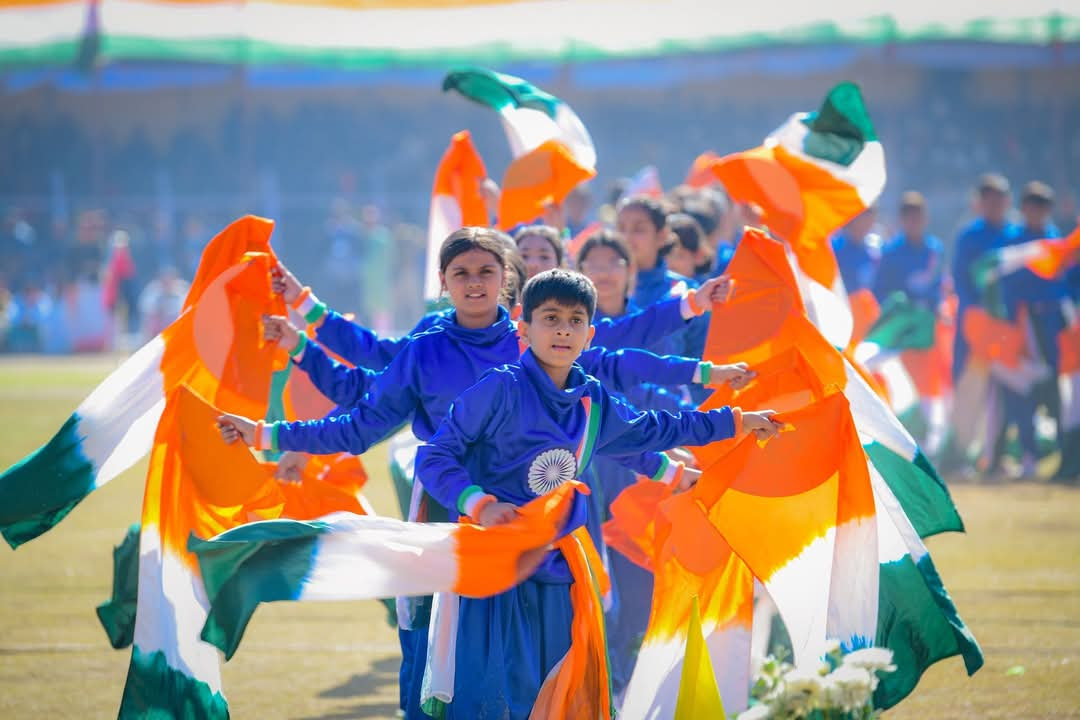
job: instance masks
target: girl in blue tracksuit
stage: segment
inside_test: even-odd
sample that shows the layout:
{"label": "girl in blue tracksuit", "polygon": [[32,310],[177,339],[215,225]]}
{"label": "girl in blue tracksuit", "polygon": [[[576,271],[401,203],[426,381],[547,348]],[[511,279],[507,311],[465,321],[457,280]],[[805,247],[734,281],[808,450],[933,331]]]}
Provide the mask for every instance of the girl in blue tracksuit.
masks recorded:
{"label": "girl in blue tracksuit", "polygon": [[[517,360],[521,353],[515,328],[500,302],[505,273],[507,241],[496,231],[480,228],[465,228],[450,235],[440,251],[440,276],[455,306],[445,320],[405,344],[377,378],[358,371],[347,371],[353,376],[365,376],[369,385],[364,403],[355,403],[356,396],[330,398],[352,410],[347,414],[311,422],[259,424],[258,446],[323,454],[346,451],[360,455],[412,417],[412,432],[423,441],[431,437],[453,400],[487,370]],[[588,352],[591,370],[620,386],[639,384],[646,376],[663,375],[662,382],[681,383],[709,376],[711,366],[689,359],[663,359],[644,352],[621,351],[612,353],[597,349]],[[420,644],[426,644],[425,624],[422,611],[417,623],[422,628],[403,638],[403,685],[409,699],[408,715],[418,717],[419,682],[414,689],[406,675],[415,648],[421,658]],[[316,343],[307,344],[299,335],[290,351],[304,362],[333,367]],[[664,456],[653,454],[629,459],[640,474],[660,476],[671,468]],[[309,294],[292,300],[310,319],[314,303]],[[254,430],[255,424],[244,418],[223,416],[226,425]],[[347,383],[320,387],[324,391],[335,386],[356,394],[360,383]]]}
{"label": "girl in blue tracksuit", "polygon": [[[515,508],[579,476],[594,457],[667,449],[681,444],[700,445],[737,435],[742,426],[766,436],[777,432],[767,413],[745,413],[732,408],[678,414],[638,412],[610,394],[575,362],[592,334],[590,321],[595,305],[595,291],[585,277],[562,269],[538,274],[524,289],[523,332],[530,346],[519,361],[490,372],[455,401],[434,435],[417,453],[417,477],[438,501],[485,526],[508,522]],[[455,664],[470,671],[457,673],[453,699],[448,708],[447,718],[527,718],[545,678],[570,648],[572,616],[569,570],[561,553],[553,550],[530,579],[505,593],[486,599],[461,598]],[[580,527],[590,506],[580,495],[564,534]]]}
{"label": "girl in blue tracksuit", "polygon": [[[638,307],[645,307],[667,298],[682,295],[686,289],[696,287],[696,283],[691,279],[670,271],[662,257],[670,244],[670,231],[667,225],[667,216],[660,202],[654,198],[642,195],[628,198],[619,203],[616,219],[616,228],[626,241],[633,255],[636,274],[632,299]],[[708,328],[708,318],[699,318],[691,323],[683,332],[674,334],[663,352],[690,357],[701,357]]]}

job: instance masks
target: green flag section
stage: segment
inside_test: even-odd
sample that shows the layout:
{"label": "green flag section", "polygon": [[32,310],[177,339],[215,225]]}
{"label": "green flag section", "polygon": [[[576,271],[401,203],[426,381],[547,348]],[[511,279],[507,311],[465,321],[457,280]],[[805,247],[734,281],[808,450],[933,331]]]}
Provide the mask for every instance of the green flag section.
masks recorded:
{"label": "green flag section", "polygon": [[875,645],[893,650],[896,672],[883,676],[875,694],[875,707],[886,708],[896,705],[913,690],[926,669],[939,660],[958,655],[962,657],[969,675],[974,674],[983,664],[983,655],[973,635],[964,623],[934,566],[930,556],[905,512],[876,467],[870,463],[870,476],[879,513],[878,533],[879,581],[878,622]]}
{"label": "green flag section", "polygon": [[913,303],[902,293],[895,293],[886,300],[882,307],[881,315],[870,329],[864,341],[878,346],[884,350],[898,351],[912,349],[922,350],[933,347],[935,340],[936,316],[933,309]]}
{"label": "green flag section", "polygon": [[113,648],[120,649],[129,646],[133,643],[137,603],[140,525],[134,523],[128,530],[120,545],[115,547],[113,553],[114,570],[112,594],[110,599],[98,606],[96,612]]}
{"label": "green flag section", "polygon": [[146,653],[135,647],[133,651],[126,682],[125,692],[118,716],[119,720],[144,720],[148,718],[182,718],[186,720],[226,720],[230,717],[227,703],[220,691],[215,691],[207,684],[173,667],[166,661],[164,653],[157,651]]}
{"label": "green flag section", "polygon": [[452,71],[444,77],[443,91],[454,91],[468,99],[498,112],[502,120],[513,156],[518,158],[536,150],[547,142],[556,141],[563,145],[578,164],[587,169],[596,169],[596,152],[593,142],[581,120],[565,102],[521,78],[481,68],[466,68]]}
{"label": "green flag section", "polygon": [[725,718],[726,715],[709,653],[705,643],[698,601],[696,596],[692,603],[689,627],[687,631],[687,642],[674,718],[678,720],[694,720],[698,718]]}
{"label": "green flag section", "polygon": [[57,525],[86,496],[138,462],[150,449],[155,427],[164,405],[164,382],[160,365],[165,346],[164,333],[145,345],[105,379],[78,407],[48,442],[0,475],[0,531],[13,549]]}

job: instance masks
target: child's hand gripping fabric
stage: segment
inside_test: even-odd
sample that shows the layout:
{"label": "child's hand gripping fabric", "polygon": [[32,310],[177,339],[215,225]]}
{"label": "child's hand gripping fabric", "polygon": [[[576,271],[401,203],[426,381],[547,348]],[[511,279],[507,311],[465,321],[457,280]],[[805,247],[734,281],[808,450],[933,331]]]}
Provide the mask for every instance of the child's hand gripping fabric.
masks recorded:
{"label": "child's hand gripping fabric", "polygon": [[278,263],[278,265],[271,270],[271,288],[273,293],[282,295],[284,300],[290,305],[294,304],[304,288],[296,277],[282,263]]}
{"label": "child's hand gripping fabric", "polygon": [[726,383],[734,390],[740,390],[746,387],[756,375],[755,371],[750,370],[747,364],[741,362],[727,365],[713,365],[710,370],[709,387],[718,387]]}
{"label": "child's hand gripping fabric", "polygon": [[253,421],[245,417],[226,413],[217,418],[217,426],[226,444],[231,444],[239,440],[250,447],[261,450],[259,438],[262,422]]}
{"label": "child's hand gripping fabric", "polygon": [[293,357],[299,357],[303,351],[301,337],[305,337],[299,331],[287,318],[280,316],[263,315],[263,321],[264,339],[275,342],[289,353]]}
{"label": "child's hand gripping fabric", "polygon": [[284,483],[299,484],[302,480],[302,473],[311,457],[305,453],[289,451],[282,454],[278,460],[274,475],[275,480]]}
{"label": "child's hand gripping fabric", "polygon": [[700,287],[687,293],[687,299],[693,312],[698,315],[711,311],[713,305],[726,302],[729,298],[734,287],[734,281],[726,275],[721,275],[705,281]]}
{"label": "child's hand gripping fabric", "polygon": [[482,527],[490,527],[498,525],[506,524],[514,520],[517,515],[516,507],[513,504],[495,501],[492,496],[487,496],[492,500],[484,503],[478,508],[474,510],[477,523]]}
{"label": "child's hand gripping fabric", "polygon": [[766,441],[776,436],[782,430],[783,424],[771,420],[776,411],[768,410],[763,411],[749,412],[741,412],[741,422],[742,430],[748,432],[753,432],[756,436],[758,441]]}

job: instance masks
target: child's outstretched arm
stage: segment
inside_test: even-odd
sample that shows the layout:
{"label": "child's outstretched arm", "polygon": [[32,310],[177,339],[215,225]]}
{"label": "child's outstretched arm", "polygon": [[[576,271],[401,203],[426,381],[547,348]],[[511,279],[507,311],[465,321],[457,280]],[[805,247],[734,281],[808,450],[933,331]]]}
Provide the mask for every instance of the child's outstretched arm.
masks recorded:
{"label": "child's outstretched arm", "polygon": [[650,411],[640,412],[602,390],[603,395],[601,425],[596,451],[609,455],[626,455],[651,450],[664,450],[683,445],[698,446],[734,437],[745,431],[753,431],[762,440],[778,433],[779,426],[771,421],[772,411],[743,412],[738,408],[726,407],[705,412],[695,411],[676,414]]}
{"label": "child's outstretched arm", "polygon": [[689,321],[709,311],[714,303],[726,300],[732,282],[725,276],[720,276],[706,281],[699,289],[689,291],[685,296],[660,301],[636,312],[616,318],[602,318],[595,322],[596,332],[592,343],[598,346],[616,348],[624,347],[650,349],[677,331],[685,329]]}
{"label": "child's outstretched arm", "polygon": [[240,438],[247,444],[258,449],[302,451],[314,454],[330,454],[345,452],[359,455],[390,434],[409,419],[419,403],[417,369],[411,352],[406,351],[392,362],[377,378],[364,402],[354,406],[348,413],[319,420],[260,424],[256,434],[256,421],[233,415],[223,415],[219,420],[224,438],[228,443]]}
{"label": "child's outstretched arm", "polygon": [[286,302],[305,318],[306,323],[315,327],[317,340],[350,363],[376,371],[384,369],[397,355],[409,341],[409,336],[431,327],[431,321],[426,318],[407,336],[399,338],[380,338],[377,333],[346,318],[319,301],[309,288],[304,287],[284,265],[280,263],[272,273],[272,288],[275,293],[282,294]]}
{"label": "child's outstretched arm", "polygon": [[349,408],[359,404],[374,382],[378,374],[364,367],[349,368],[329,357],[318,343],[309,341],[306,335],[298,331],[287,318],[276,316],[264,316],[264,336],[269,340],[275,341],[289,353],[294,363],[308,375],[318,390],[339,406]]}

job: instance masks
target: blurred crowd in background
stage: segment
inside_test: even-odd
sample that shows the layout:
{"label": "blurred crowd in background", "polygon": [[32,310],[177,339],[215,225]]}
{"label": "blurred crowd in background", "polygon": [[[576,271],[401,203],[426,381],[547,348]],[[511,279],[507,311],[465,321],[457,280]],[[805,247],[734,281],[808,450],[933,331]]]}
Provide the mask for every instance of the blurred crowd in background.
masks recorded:
{"label": "blurred crowd in background", "polygon": [[[427,214],[433,173],[451,133],[469,126],[495,180],[509,158],[497,119],[465,103],[412,88],[398,92],[269,93],[249,102],[191,94],[193,112],[162,119],[144,116],[154,96],[101,96],[99,116],[80,114],[91,100],[31,93],[0,113],[0,351],[63,353],[135,348],[176,315],[205,243],[232,219],[248,212],[276,219],[276,251],[333,306],[355,313],[362,323],[384,332],[410,328],[421,313]],[[1075,223],[1080,161],[1080,103],[1056,101],[1053,91],[1024,91],[1023,77],[1000,79],[1015,101],[994,101],[995,86],[972,91],[978,74],[925,71],[900,103],[880,84],[864,83],[872,116],[886,151],[890,179],[871,232],[886,239],[899,232],[900,192],[919,189],[925,199],[929,231],[941,238],[947,255],[960,228],[972,218],[971,187],[978,173],[1000,171],[1018,187],[1033,179],[1047,180],[1056,192],[1052,212],[1058,228],[1066,232]],[[797,99],[790,79],[775,93],[759,92],[733,99],[702,89],[562,91],[591,131],[600,154],[599,175],[583,198],[591,219],[620,181],[651,164],[667,189],[681,183],[695,155],[710,149],[722,154],[752,147],[796,109],[815,107],[830,81],[808,82]],[[171,93],[165,99],[182,104],[186,95]]]}

